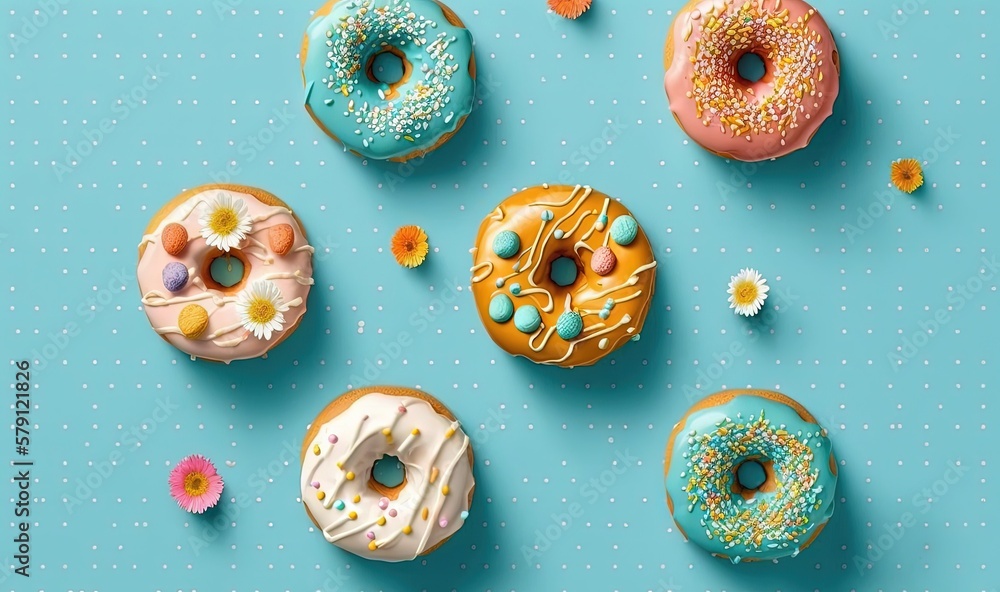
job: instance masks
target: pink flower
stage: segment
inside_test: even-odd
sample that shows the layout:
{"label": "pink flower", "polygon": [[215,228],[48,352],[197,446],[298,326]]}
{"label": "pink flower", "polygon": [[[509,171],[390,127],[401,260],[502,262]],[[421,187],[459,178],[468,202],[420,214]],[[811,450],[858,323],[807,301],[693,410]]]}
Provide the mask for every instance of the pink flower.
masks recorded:
{"label": "pink flower", "polygon": [[200,455],[191,455],[179,462],[169,475],[170,494],[177,501],[179,506],[189,512],[201,514],[219,502],[224,485],[222,478],[218,474],[215,467],[210,460]]}

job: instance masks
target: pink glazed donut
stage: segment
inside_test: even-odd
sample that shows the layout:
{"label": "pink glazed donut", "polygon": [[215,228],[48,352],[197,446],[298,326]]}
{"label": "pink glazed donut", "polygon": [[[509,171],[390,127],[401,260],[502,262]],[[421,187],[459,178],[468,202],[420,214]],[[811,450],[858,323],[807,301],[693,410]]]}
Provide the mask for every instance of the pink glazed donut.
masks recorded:
{"label": "pink glazed donut", "polygon": [[308,295],[314,282],[312,264],[314,248],[308,244],[300,219],[284,201],[261,189],[238,185],[212,184],[187,190],[163,206],[152,218],[140,242],[137,275],[144,310],[152,327],[163,339],[193,358],[224,362],[261,357],[294,332],[305,314]]}
{"label": "pink glazed donut", "polygon": [[[801,0],[694,0],[679,11],[670,29],[665,48],[665,88],[673,115],[684,131],[703,148],[720,156],[743,161],[758,161],[780,157],[807,146],[824,120],[831,115],[839,89],[839,56],[833,36],[824,20],[812,6]],[[737,68],[738,61],[747,53],[757,54],[764,63],[764,76],[753,83],[739,75]]]}

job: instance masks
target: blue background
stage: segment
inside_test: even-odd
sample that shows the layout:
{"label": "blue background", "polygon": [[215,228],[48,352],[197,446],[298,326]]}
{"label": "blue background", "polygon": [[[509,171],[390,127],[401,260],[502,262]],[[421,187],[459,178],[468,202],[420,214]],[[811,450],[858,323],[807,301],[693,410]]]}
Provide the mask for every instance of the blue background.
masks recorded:
{"label": "blue background", "polygon": [[[1000,255],[997,232],[994,89],[997,12],[989,2],[818,0],[837,38],[844,66],[836,110],[809,148],[777,161],[747,167],[711,156],[689,142],[671,118],[662,87],[662,43],[678,2],[596,2],[591,12],[574,23],[546,14],[543,1],[451,2],[476,37],[480,84],[477,108],[453,141],[411,166],[361,161],[330,142],[304,113],[297,55],[312,3],[247,0],[149,2],[5,1],[0,66],[2,304],[0,327],[5,358],[33,360],[33,578],[1,573],[0,588],[16,590],[887,590],[995,590],[1000,584],[994,549],[999,513],[995,485],[997,279],[983,261]],[[659,262],[656,296],[642,338],[592,367],[562,371],[506,356],[485,335],[469,295],[469,254],[480,219],[517,187],[556,181],[589,184],[624,200],[650,234]],[[141,231],[158,207],[185,188],[226,179],[269,189],[298,209],[318,250],[307,323],[267,358],[229,366],[191,361],[159,339],[147,325],[133,273]],[[297,450],[307,425],[323,405],[348,388],[370,382],[421,386],[451,406],[475,441],[477,490],[469,522],[445,547],[413,563],[392,565],[361,560],[324,543],[299,506]],[[841,467],[837,512],[817,543],[793,561],[736,566],[708,557],[675,530],[662,496],[662,451],[671,427],[691,403],[718,389],[754,385],[798,397],[830,430]],[[212,515],[191,516],[174,507],[165,483],[171,465],[191,452],[211,456],[227,481],[223,504]],[[773,288],[764,317],[746,322],[726,309],[726,283],[743,266],[760,268]],[[427,264],[411,272],[394,264],[388,238],[402,224],[421,224],[432,238]],[[902,156],[925,160],[926,186],[910,197],[889,188],[889,162]],[[13,562],[13,530],[5,529],[0,558]]]}

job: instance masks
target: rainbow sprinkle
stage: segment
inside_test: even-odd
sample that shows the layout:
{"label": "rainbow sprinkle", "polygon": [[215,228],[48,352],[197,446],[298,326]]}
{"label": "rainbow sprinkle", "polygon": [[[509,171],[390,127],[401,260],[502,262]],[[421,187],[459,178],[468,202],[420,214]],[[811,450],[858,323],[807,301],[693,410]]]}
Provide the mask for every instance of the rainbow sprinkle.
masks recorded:
{"label": "rainbow sprinkle", "polygon": [[[792,21],[786,8],[775,14],[763,11],[758,0],[745,2],[735,10],[719,14],[709,13],[701,17],[701,34],[696,41],[693,57],[693,85],[687,96],[695,100],[698,116],[706,127],[711,124],[712,115],[717,116],[723,131],[735,136],[779,133],[784,136],[786,128],[794,128],[804,99],[816,92],[816,82],[822,80],[822,52],[819,47],[822,36],[806,24],[815,11],[811,9],[805,16]],[[758,53],[768,64],[774,80],[773,93],[758,98],[734,76],[734,65],[740,57],[749,52]]]}
{"label": "rainbow sprinkle", "polygon": [[[725,542],[725,548],[743,547],[749,554],[764,546],[770,549],[800,547],[798,539],[812,527],[809,516],[824,503],[818,495],[824,489],[816,483],[819,472],[810,466],[814,456],[808,440],[823,436],[821,432],[791,434],[781,426],[773,426],[762,411],[759,416],[750,416],[746,421],[726,419],[716,424],[712,432],[699,435],[693,431],[688,434],[689,449],[684,453],[687,469],[681,476],[688,480],[683,489],[687,494],[688,512],[699,510],[704,513],[701,522],[709,539],[718,538]],[[772,460],[776,490],[769,493],[759,492],[748,501],[732,491],[735,471],[743,461],[755,458]]]}

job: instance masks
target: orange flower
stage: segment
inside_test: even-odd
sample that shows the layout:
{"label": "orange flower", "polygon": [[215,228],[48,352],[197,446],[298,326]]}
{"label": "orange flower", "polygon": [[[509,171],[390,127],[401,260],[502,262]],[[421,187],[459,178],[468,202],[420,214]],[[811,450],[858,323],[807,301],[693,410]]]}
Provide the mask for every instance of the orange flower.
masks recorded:
{"label": "orange flower", "polygon": [[891,165],[891,181],[899,190],[909,194],[924,184],[921,165],[916,159],[900,159],[895,161]]}
{"label": "orange flower", "polygon": [[548,5],[553,12],[565,18],[572,19],[576,19],[590,8],[592,0],[548,0]]}
{"label": "orange flower", "polygon": [[423,263],[429,251],[426,233],[417,225],[408,225],[399,228],[393,236],[391,242],[391,250],[397,262],[404,267],[413,268]]}

